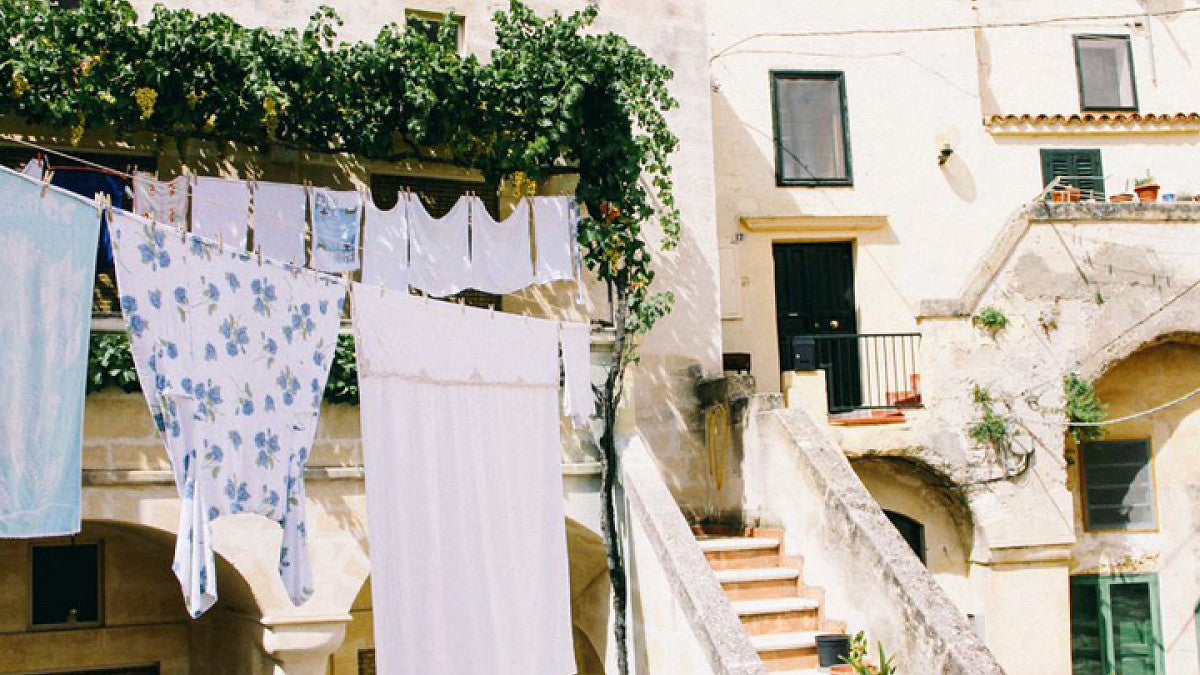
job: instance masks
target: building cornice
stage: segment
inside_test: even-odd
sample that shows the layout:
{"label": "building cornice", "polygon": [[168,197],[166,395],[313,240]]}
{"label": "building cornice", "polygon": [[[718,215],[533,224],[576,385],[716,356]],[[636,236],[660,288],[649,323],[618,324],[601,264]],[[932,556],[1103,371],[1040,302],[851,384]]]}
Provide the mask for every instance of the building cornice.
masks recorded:
{"label": "building cornice", "polygon": [[744,216],[740,218],[741,226],[747,231],[759,233],[793,234],[814,232],[847,231],[870,231],[887,229],[889,222],[887,215],[802,215],[800,216],[780,216],[758,217]]}
{"label": "building cornice", "polygon": [[1200,113],[1185,113],[1163,114],[1128,112],[1086,112],[1071,115],[1053,114],[994,115],[984,120],[984,125],[988,132],[995,136],[1034,135],[1104,135],[1137,134],[1200,134]]}

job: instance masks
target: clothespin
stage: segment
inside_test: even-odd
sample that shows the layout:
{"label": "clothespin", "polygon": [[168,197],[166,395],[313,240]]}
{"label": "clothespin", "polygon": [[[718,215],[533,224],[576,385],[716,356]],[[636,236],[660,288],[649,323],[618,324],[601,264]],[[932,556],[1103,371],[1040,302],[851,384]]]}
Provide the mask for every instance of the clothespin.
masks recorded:
{"label": "clothespin", "polygon": [[223,242],[223,234],[219,232],[217,236],[219,252],[222,254],[224,253]]}
{"label": "clothespin", "polygon": [[263,263],[263,259],[262,246],[258,246],[256,251],[257,255],[258,267],[262,267]]}
{"label": "clothespin", "polygon": [[112,223],[114,218],[113,207],[111,196],[107,195],[105,197],[106,201],[107,219],[107,223]]}
{"label": "clothespin", "polygon": [[43,174],[43,183],[41,195],[44,199],[47,196],[49,188],[55,172],[51,170],[47,171]]}
{"label": "clothespin", "polygon": [[188,232],[185,224],[181,223],[179,228],[181,233],[181,244],[186,244],[187,236]]}

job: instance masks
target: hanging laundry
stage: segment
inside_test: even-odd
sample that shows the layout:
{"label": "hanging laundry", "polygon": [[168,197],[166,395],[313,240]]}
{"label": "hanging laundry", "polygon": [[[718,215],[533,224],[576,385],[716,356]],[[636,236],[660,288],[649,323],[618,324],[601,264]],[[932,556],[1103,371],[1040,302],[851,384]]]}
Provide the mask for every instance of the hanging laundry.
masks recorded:
{"label": "hanging laundry", "polygon": [[249,184],[243,180],[234,180],[216,177],[197,177],[193,186],[192,213],[192,232],[198,236],[221,242],[226,246],[236,249],[244,250],[247,244],[249,225],[251,195]]}
{"label": "hanging laundry", "polygon": [[592,388],[591,371],[590,326],[585,323],[563,323],[560,327],[560,339],[564,385],[563,403],[565,412],[577,429],[586,427],[590,418],[595,414],[595,396]]}
{"label": "hanging laundry", "polygon": [[198,617],[217,600],[211,521],[225,514],[258,513],[279,523],[284,530],[278,571],[293,602],[302,604],[312,593],[312,576],[306,551],[304,470],[317,425],[320,406],[336,340],[345,288],[341,281],[270,261],[260,265],[245,251],[220,250],[215,243],[117,211],[114,227],[118,280],[136,368],[153,415],[170,457],[182,504],[173,569],[181,584],[190,614]]}
{"label": "hanging laundry", "polygon": [[409,238],[407,208],[407,195],[400,194],[396,205],[390,210],[385,211],[377,208],[372,200],[368,199],[365,208],[362,281],[366,284],[381,285],[394,290],[407,292],[409,287]]}
{"label": "hanging laundry", "polygon": [[378,672],[384,675],[435,673],[442,675],[561,675],[575,672],[559,436],[557,330],[553,322],[477,310],[356,284],[354,321],[359,361],[360,393]]}
{"label": "hanging laundry", "polygon": [[[52,184],[78,194],[88,200],[93,199],[96,194],[105,194],[118,209],[127,207],[127,190],[131,185],[129,179],[123,175],[109,170],[85,166],[51,166],[47,169],[53,172]],[[113,257],[109,230],[105,213],[102,217],[99,243],[96,253],[96,268],[98,272],[113,273]]]}
{"label": "hanging laundry", "polygon": [[313,227],[313,240],[311,266],[315,269],[335,273],[349,272],[359,268],[358,248],[362,215],[362,195],[355,191],[335,191],[318,188],[310,192],[310,205]]}
{"label": "hanging laundry", "polygon": [[577,208],[572,197],[533,197],[533,215],[537,258],[535,276],[537,283],[542,284],[558,281],[577,279],[579,257],[576,236],[578,217]]}
{"label": "hanging laundry", "polygon": [[261,248],[263,255],[278,261],[302,265],[305,259],[305,237],[307,232],[305,188],[301,185],[274,183],[257,183],[253,193],[254,244],[256,249]]}
{"label": "hanging laundry", "polygon": [[431,296],[442,297],[456,294],[474,286],[473,280],[469,228],[473,204],[470,199],[460,198],[449,212],[439,219],[432,218],[419,199],[410,199],[408,203],[410,242],[410,285]]}
{"label": "hanging laundry", "polygon": [[483,201],[474,196],[471,200],[472,226],[472,264],[474,279],[473,289],[500,295],[513,293],[532,285],[534,281],[530,225],[530,206],[528,200],[522,199],[504,222],[496,222],[488,213]]}
{"label": "hanging laundry", "polygon": [[95,204],[57,189],[43,191],[42,183],[2,168],[0,180],[0,248],[5,254],[6,289],[0,296],[0,367],[5,379],[0,389],[0,538],[57,536],[77,533],[81,524],[81,463],[85,389],[95,257],[101,219]]}
{"label": "hanging laundry", "polygon": [[29,176],[37,180],[42,180],[44,173],[44,161],[39,157],[33,157],[24,166],[21,171],[22,174]]}
{"label": "hanging laundry", "polygon": [[187,221],[188,193],[188,177],[179,176],[169,181],[158,181],[151,174],[144,172],[135,172],[133,179],[133,211],[139,215],[160,222],[183,227]]}

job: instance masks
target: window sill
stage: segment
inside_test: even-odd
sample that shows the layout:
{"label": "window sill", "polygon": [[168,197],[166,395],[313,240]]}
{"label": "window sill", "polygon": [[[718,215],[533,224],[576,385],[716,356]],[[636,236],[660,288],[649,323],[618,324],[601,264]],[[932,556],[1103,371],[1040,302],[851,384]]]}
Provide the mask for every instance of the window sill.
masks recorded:
{"label": "window sill", "polygon": [[1200,113],[1161,114],[1113,111],[1091,111],[1069,115],[1055,114],[994,115],[985,119],[984,126],[989,133],[995,136],[1047,135],[1147,134],[1191,134],[1200,133]]}

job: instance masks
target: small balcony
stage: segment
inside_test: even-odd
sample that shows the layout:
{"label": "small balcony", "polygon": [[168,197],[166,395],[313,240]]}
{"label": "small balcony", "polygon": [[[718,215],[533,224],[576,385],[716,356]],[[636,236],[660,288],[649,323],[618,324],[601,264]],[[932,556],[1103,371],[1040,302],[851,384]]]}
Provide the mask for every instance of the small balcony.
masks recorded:
{"label": "small balcony", "polygon": [[[919,372],[921,333],[883,333],[857,334],[816,334],[791,336],[790,344],[793,370],[803,372],[824,371],[828,413],[852,420],[858,417],[865,419],[879,419],[884,415],[870,412],[922,408],[921,379]],[[867,412],[860,416],[849,414],[857,411]]]}

